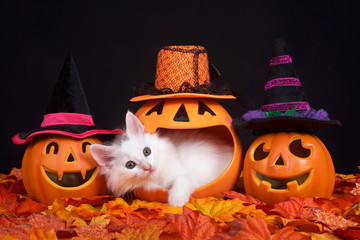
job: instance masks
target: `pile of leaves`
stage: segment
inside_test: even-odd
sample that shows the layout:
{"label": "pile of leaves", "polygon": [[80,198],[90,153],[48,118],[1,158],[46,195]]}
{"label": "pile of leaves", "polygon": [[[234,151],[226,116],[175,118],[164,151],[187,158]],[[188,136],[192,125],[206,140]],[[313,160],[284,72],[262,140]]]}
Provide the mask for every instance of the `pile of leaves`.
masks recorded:
{"label": "pile of leaves", "polygon": [[0,238],[5,239],[150,239],[287,239],[360,239],[360,175],[345,175],[337,174],[335,189],[331,198],[291,198],[287,201],[272,205],[260,201],[248,195],[234,191],[224,192],[222,199],[214,198],[192,199],[182,208],[171,207],[166,204],[154,202],[147,202],[136,199],[128,202],[121,198],[115,198],[111,196],[97,196],[88,198],[55,200],[52,205],[43,204],[35,201],[27,196],[21,178],[21,173],[19,169],[15,169],[9,174],[0,174]]}

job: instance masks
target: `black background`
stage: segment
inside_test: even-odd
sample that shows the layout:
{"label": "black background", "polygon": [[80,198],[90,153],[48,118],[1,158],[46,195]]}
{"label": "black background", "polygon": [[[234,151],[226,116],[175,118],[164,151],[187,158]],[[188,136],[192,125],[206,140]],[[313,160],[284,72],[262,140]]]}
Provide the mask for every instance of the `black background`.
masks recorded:
{"label": "black background", "polygon": [[[21,167],[21,161],[26,145],[13,145],[10,138],[17,133],[39,127],[66,55],[70,53],[74,56],[96,126],[121,127],[127,108],[135,112],[141,105],[128,102],[133,95],[133,88],[140,83],[154,80],[157,52],[161,46],[183,44],[202,45],[207,48],[210,60],[221,72],[232,88],[252,100],[255,108],[260,108],[269,59],[272,53],[272,39],[280,37],[287,41],[292,57],[311,107],[317,109],[324,108],[332,119],[340,120],[343,126],[318,130],[317,134],[327,147],[332,156],[337,173],[358,173],[359,156],[359,79],[358,75],[359,57],[359,32],[356,2],[348,1],[211,1],[100,1],[54,1],[9,0],[1,2],[1,67],[1,92],[0,96],[1,116],[1,172],[8,173],[12,167]],[[234,118],[240,116],[246,111],[236,103],[226,102],[225,107]],[[240,131],[245,151],[255,137],[248,131]]]}

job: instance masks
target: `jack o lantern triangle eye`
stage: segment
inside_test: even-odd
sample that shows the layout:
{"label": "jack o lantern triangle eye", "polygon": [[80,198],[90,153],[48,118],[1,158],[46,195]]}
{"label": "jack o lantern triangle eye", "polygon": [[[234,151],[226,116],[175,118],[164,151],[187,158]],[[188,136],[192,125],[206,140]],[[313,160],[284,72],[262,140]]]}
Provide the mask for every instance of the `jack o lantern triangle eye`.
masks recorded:
{"label": "jack o lantern triangle eye", "polygon": [[199,104],[198,113],[200,115],[204,115],[206,111],[207,112],[209,113],[213,116],[216,116],[215,112],[212,111],[204,102],[200,101],[199,100]]}
{"label": "jack o lantern triangle eye", "polygon": [[147,116],[154,112],[158,113],[157,114],[157,115],[161,115],[162,113],[162,112],[164,105],[164,101],[163,101],[159,103],[147,112],[146,115]]}
{"label": "jack o lantern triangle eye", "polygon": [[[59,147],[57,143],[55,142],[50,142],[46,147],[46,154],[57,154],[59,149]],[[52,153],[51,151],[52,149]]]}
{"label": "jack o lantern triangle eye", "polygon": [[188,114],[187,114],[184,104],[182,104],[178,110],[174,118],[174,121],[183,122],[189,122]]}

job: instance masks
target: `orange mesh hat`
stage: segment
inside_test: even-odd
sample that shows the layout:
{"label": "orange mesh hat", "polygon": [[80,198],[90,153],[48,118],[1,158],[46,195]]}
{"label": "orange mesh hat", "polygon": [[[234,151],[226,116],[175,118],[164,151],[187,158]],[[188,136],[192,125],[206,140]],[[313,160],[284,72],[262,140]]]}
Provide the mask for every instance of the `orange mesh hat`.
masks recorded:
{"label": "orange mesh hat", "polygon": [[207,51],[203,46],[181,45],[179,46],[170,46],[162,47],[158,53],[157,60],[156,75],[154,84],[150,83],[143,84],[136,88],[135,92],[138,96],[131,99],[133,102],[153,99],[168,98],[204,98],[227,99],[236,99],[230,93],[228,89],[215,87],[212,81],[210,72],[215,70],[212,65],[209,66]]}

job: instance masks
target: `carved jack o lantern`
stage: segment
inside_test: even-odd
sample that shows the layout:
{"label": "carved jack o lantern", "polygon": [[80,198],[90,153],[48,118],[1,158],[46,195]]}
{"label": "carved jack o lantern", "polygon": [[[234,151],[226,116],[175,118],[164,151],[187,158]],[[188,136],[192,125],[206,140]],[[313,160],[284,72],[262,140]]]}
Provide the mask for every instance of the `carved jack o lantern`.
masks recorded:
{"label": "carved jack o lantern", "polygon": [[[163,48],[159,51],[157,65],[155,83],[155,88],[149,88],[151,93],[158,92],[159,94],[148,95],[146,90],[130,101],[147,101],[135,114],[144,125],[147,132],[154,133],[160,129],[196,129],[210,133],[234,146],[234,152],[233,157],[229,165],[223,173],[211,182],[196,189],[192,196],[200,198],[202,197],[217,196],[222,197],[221,192],[231,190],[237,181],[239,176],[242,160],[242,148],[240,140],[232,125],[232,119],[227,112],[215,99],[235,99],[230,95],[219,95],[211,93],[210,86],[211,73],[209,73],[209,65],[206,50],[200,46],[168,46]],[[167,190],[161,190],[154,192],[148,192],[143,189],[136,189],[135,192],[140,199],[151,201],[167,202],[168,197]]]}
{"label": "carved jack o lantern", "polygon": [[334,187],[335,179],[335,172],[333,163],[330,155],[327,149],[321,141],[314,135],[303,133],[289,132],[280,132],[266,134],[259,137],[252,143],[247,152],[244,161],[243,176],[245,189],[247,193],[263,201],[271,204],[287,200],[290,196],[301,197],[330,197]]}
{"label": "carved jack o lantern", "polygon": [[92,157],[89,150],[89,145],[96,143],[101,145],[101,141],[96,137],[89,137],[82,139],[77,139],[65,136],[57,135],[41,135],[32,140],[24,153],[22,165],[22,175],[25,188],[28,194],[41,202],[51,204],[55,198],[92,196],[106,193],[106,186],[103,177],[98,175],[99,167],[95,160]]}
{"label": "carved jack o lantern", "polygon": [[326,147],[314,134],[301,133],[328,126],[337,126],[341,124],[336,120],[331,120],[324,109],[317,110],[312,108],[307,100],[300,80],[284,40],[280,39],[274,39],[273,56],[270,61],[268,74],[264,89],[263,103],[260,109],[247,112],[242,117],[244,121],[240,126],[242,128],[251,129],[257,134],[262,134],[253,142],[248,150],[244,160],[243,179],[246,192],[267,203],[275,203],[286,200],[291,196],[302,197],[329,197],[334,187],[335,179],[335,171],[331,157]]}
{"label": "carved jack o lantern", "polygon": [[46,113],[39,129],[20,133],[12,138],[14,144],[22,144],[29,143],[23,156],[22,169],[23,180],[25,188],[29,195],[44,203],[51,204],[55,198],[72,197],[87,197],[106,193],[106,186],[103,178],[98,175],[98,165],[89,152],[89,145],[94,143],[101,144],[100,140],[95,136],[99,134],[115,134],[123,132],[119,129],[102,129],[95,126],[88,105],[75,64],[70,55],[66,59],[48,106]]}
{"label": "carved jack o lantern", "polygon": [[[234,153],[230,164],[222,174],[213,181],[195,190],[192,196],[199,198],[211,196],[221,197],[221,192],[227,191],[232,189],[238,179],[241,165],[242,151],[241,142],[236,132],[232,126],[232,118],[220,104],[213,99],[195,99],[191,98],[187,99],[178,98],[176,99],[171,99],[151,100],[147,102],[140,108],[136,114],[145,127],[145,131],[152,133],[159,129],[197,129],[211,133],[221,139],[228,142],[234,146]],[[160,190],[156,193],[150,192],[141,189],[137,189],[135,194],[141,199],[151,201],[156,201],[167,202],[167,191]]]}

